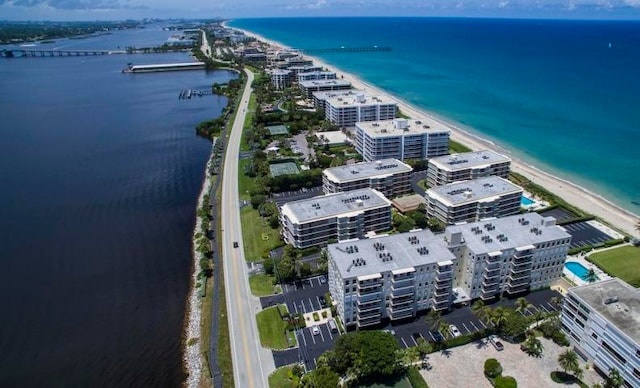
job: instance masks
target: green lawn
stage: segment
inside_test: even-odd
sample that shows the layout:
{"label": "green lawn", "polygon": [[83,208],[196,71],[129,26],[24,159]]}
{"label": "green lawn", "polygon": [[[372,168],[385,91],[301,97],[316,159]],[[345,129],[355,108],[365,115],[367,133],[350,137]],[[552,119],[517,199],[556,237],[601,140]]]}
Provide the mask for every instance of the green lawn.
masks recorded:
{"label": "green lawn", "polygon": [[246,261],[259,261],[263,259],[262,254],[283,244],[280,239],[279,229],[273,229],[268,225],[268,221],[260,218],[258,211],[249,206],[246,206],[241,209],[241,220]]}
{"label": "green lawn", "polygon": [[241,159],[238,163],[238,188],[240,199],[250,201],[250,196],[248,193],[254,186],[254,179],[244,174],[246,166],[251,164],[251,159]]}
{"label": "green lawn", "polygon": [[293,388],[298,387],[298,381],[293,381],[289,379],[289,372],[293,368],[290,366],[285,366],[275,370],[269,377],[269,388]]}
{"label": "green lawn", "polygon": [[274,285],[275,277],[271,275],[261,274],[250,275],[249,280],[251,291],[254,296],[266,296],[271,295],[275,293],[280,293],[280,285]]}
{"label": "green lawn", "polygon": [[449,147],[450,153],[458,153],[471,152],[472,150],[468,147],[462,144],[452,140],[450,140],[449,143]]}
{"label": "green lawn", "polygon": [[637,288],[640,288],[640,247],[625,246],[589,255],[589,260],[593,262],[610,275],[621,279]]}
{"label": "green lawn", "polygon": [[[289,347],[285,330],[287,325],[287,323],[281,319],[280,313],[278,311],[278,306],[283,313],[287,310],[285,305],[280,305],[265,309],[256,315],[258,329],[262,346],[274,349],[288,349]],[[295,346],[294,342],[291,346]]]}

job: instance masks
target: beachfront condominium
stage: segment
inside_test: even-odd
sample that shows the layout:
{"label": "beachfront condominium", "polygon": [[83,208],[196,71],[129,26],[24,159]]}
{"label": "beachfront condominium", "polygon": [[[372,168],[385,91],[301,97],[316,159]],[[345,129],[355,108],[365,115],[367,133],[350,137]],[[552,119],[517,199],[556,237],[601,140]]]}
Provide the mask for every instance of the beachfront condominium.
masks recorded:
{"label": "beachfront condominium", "polygon": [[350,97],[355,96],[359,94],[367,94],[365,91],[357,89],[349,89],[345,90],[331,91],[313,92],[313,103],[315,108],[324,110],[326,112],[327,109],[326,102],[328,99],[336,97]]}
{"label": "beachfront condominium", "polygon": [[329,289],[341,320],[348,327],[363,327],[380,324],[384,320],[397,320],[415,317],[417,312],[431,308],[435,310],[445,310],[449,308],[451,301],[455,256],[449,251],[441,238],[437,238],[429,231],[417,231],[375,238],[332,244],[327,247]]}
{"label": "beachfront condominium", "polygon": [[297,82],[307,81],[314,80],[323,80],[336,79],[337,77],[335,72],[325,71],[313,71],[311,72],[303,72],[297,74]]}
{"label": "beachfront condominium", "polygon": [[444,237],[452,253],[456,255],[460,264],[454,285],[458,289],[470,299],[478,299],[488,300],[505,293],[511,295],[520,293],[527,290],[548,287],[556,280],[562,276],[563,267],[571,242],[571,236],[562,228],[556,225],[556,220],[552,217],[543,217],[536,213],[527,213],[507,217],[449,226],[445,230]]}
{"label": "beachfront condominium", "polygon": [[325,103],[325,119],[337,126],[342,127],[353,127],[356,122],[362,122],[388,120],[392,120],[396,117],[397,111],[397,104],[392,100],[386,97],[370,96],[364,93],[347,96],[339,96],[328,98]]}
{"label": "beachfront condominium", "polygon": [[303,81],[299,83],[299,87],[302,92],[307,98],[311,99],[314,92],[323,91],[329,91],[344,90],[351,89],[351,83],[347,81],[343,80],[333,79],[335,80],[319,80]]}
{"label": "beachfront condominium", "polygon": [[418,312],[429,309],[437,311],[446,310],[455,304],[466,303],[473,299],[491,300],[503,294],[517,294],[527,290],[547,287],[561,276],[563,266],[572,237],[556,224],[554,218],[544,218],[535,212],[488,221],[447,227],[445,233],[435,235],[427,230],[415,231],[383,237],[327,245],[329,290],[345,325],[359,327],[379,324],[384,320],[396,320],[415,316]]}
{"label": "beachfront condominium", "polygon": [[503,178],[507,178],[510,170],[511,159],[505,156],[490,150],[484,150],[480,151],[454,154],[429,159],[428,163],[427,178],[427,185],[430,187],[440,186],[454,182],[480,178],[488,176],[498,176]]}
{"label": "beachfront condominium", "polygon": [[291,70],[294,75],[295,78],[300,73],[305,73],[322,71],[324,69],[320,66],[312,65],[306,65],[304,66],[290,66],[286,69]]}
{"label": "beachfront condominium", "polygon": [[280,213],[282,232],[285,242],[297,248],[306,248],[325,245],[331,240],[339,241],[364,237],[367,233],[385,231],[391,227],[391,202],[378,191],[369,188],[352,191],[323,195],[304,200],[289,202],[282,206]]}
{"label": "beachfront condominium", "polygon": [[398,118],[393,120],[362,122],[355,123],[355,143],[356,151],[367,161],[394,158],[401,160],[416,159],[425,159],[448,154],[450,130],[432,120],[428,119],[411,120]]}
{"label": "beachfront condominium", "polygon": [[377,161],[357,163],[325,169],[323,172],[323,190],[325,194],[349,191],[366,188],[376,189],[388,198],[391,198],[411,192],[411,177],[413,169],[412,167],[396,159],[386,159]]}
{"label": "beachfront condominium", "polygon": [[436,218],[446,224],[453,224],[463,222],[472,222],[492,217],[502,217],[519,213],[522,194],[522,188],[501,177],[490,176],[477,179],[453,183],[428,189],[426,193],[427,207],[427,216]]}
{"label": "beachfront condominium", "polygon": [[608,375],[611,368],[616,368],[627,387],[640,387],[640,290],[616,278],[568,289],[568,294],[564,301],[561,316],[562,327],[579,355],[586,361],[590,363],[604,375]]}
{"label": "beachfront condominium", "polygon": [[290,86],[292,82],[293,78],[292,72],[290,70],[278,69],[272,69],[267,71],[270,76],[272,85],[277,90],[282,90]]}

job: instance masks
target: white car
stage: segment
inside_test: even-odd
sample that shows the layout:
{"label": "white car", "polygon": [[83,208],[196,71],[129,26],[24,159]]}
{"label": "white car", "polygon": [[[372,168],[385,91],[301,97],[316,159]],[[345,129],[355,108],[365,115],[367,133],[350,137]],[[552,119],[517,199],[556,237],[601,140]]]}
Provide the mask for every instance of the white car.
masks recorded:
{"label": "white car", "polygon": [[453,338],[460,337],[461,335],[461,333],[458,328],[454,325],[450,325],[449,328],[449,330]]}
{"label": "white car", "polygon": [[311,331],[314,336],[320,334],[320,330],[318,326],[317,325],[313,325],[315,326],[312,326]]}

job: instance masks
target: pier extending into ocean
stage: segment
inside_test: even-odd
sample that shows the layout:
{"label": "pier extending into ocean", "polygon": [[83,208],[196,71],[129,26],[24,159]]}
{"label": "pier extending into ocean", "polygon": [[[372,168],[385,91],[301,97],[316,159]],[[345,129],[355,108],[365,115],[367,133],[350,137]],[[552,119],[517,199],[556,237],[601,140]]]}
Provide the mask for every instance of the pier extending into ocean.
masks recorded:
{"label": "pier extending into ocean", "polygon": [[135,65],[129,64],[126,68],[121,71],[124,73],[138,73],[159,72],[172,71],[195,70],[206,69],[206,64],[203,62],[187,62],[185,63],[177,63],[157,64],[139,65]]}

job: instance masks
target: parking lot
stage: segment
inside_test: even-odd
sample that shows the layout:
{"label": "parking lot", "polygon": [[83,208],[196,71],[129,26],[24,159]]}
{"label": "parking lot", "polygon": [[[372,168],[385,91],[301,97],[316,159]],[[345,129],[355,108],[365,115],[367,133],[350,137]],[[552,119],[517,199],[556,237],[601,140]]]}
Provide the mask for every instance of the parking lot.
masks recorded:
{"label": "parking lot", "polygon": [[321,185],[316,187],[308,188],[303,188],[299,190],[295,191],[291,191],[273,194],[271,200],[279,206],[281,206],[288,202],[311,198],[322,194],[322,189]]}
{"label": "parking lot", "polygon": [[573,248],[590,245],[595,245],[611,239],[611,236],[589,224],[587,220],[561,226],[572,236],[571,248]]}
{"label": "parking lot", "polygon": [[[328,306],[322,300],[328,291],[327,277],[318,276],[294,283],[283,284],[283,294],[260,298],[263,308],[282,303],[286,304],[291,313],[309,313],[323,309]],[[333,348],[333,342],[342,334],[331,332],[326,322],[317,324],[319,331],[315,336],[312,332],[312,327],[308,327],[298,330],[296,334],[298,344],[298,348],[273,352],[276,367],[290,364],[296,362],[302,362],[308,370],[315,368],[317,358],[324,352]]]}
{"label": "parking lot", "polygon": [[[435,339],[431,331],[436,329],[428,326],[423,317],[411,322],[386,327],[395,332],[395,336],[401,348],[416,346],[418,337],[422,337],[427,340],[435,342]],[[472,313],[471,308],[469,306],[456,309],[448,313],[442,315],[442,320],[457,327],[462,335],[467,335],[487,328],[487,324],[478,318]],[[538,309],[547,312],[558,311],[550,302],[551,298],[555,297],[561,300],[562,296],[558,292],[551,290],[543,290],[528,294],[524,297],[534,306],[522,312],[523,315],[533,315]],[[515,303],[515,299],[504,299],[490,305],[493,308],[500,306],[513,306]],[[448,332],[443,334],[449,336]]]}
{"label": "parking lot", "polygon": [[568,210],[561,207],[556,208],[547,210],[539,212],[540,216],[546,217],[550,216],[555,218],[559,222],[568,220],[576,218],[576,215]]}

